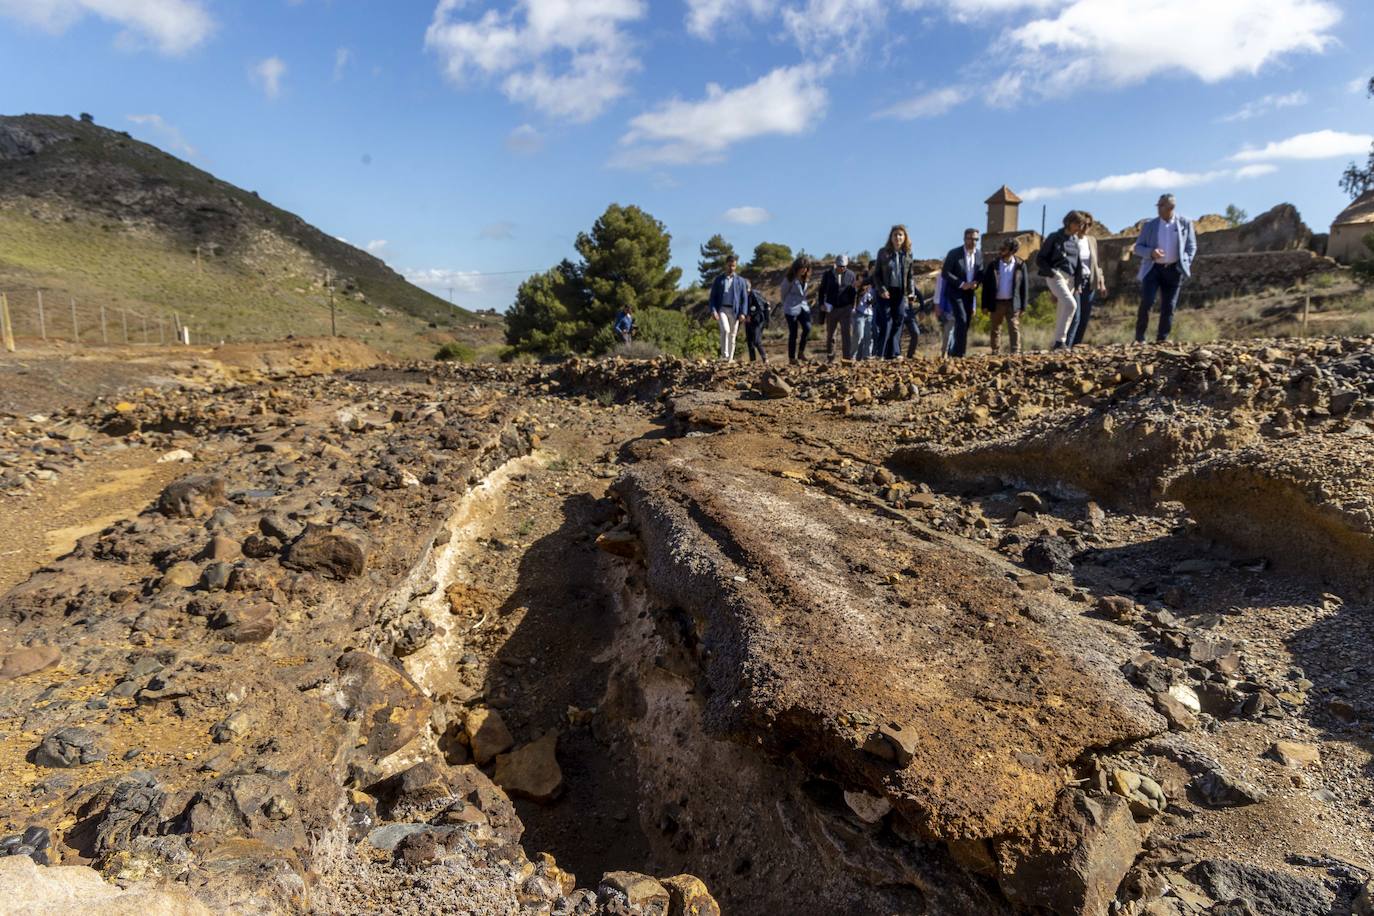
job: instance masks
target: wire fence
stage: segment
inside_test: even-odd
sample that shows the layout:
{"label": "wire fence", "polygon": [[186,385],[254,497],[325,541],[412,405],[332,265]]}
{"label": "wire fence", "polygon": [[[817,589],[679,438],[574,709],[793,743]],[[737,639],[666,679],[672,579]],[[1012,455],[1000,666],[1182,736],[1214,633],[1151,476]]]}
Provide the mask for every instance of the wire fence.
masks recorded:
{"label": "wire fence", "polygon": [[295,303],[279,327],[269,327],[229,307],[214,309],[207,319],[204,307],[196,317],[142,303],[138,307],[77,296],[63,290],[16,286],[0,287],[0,350],[13,352],[58,344],[86,347],[205,345],[293,336],[353,335],[360,338],[377,333],[387,309],[367,309],[375,314],[360,314],[361,308],[341,295],[336,308],[328,303]]}

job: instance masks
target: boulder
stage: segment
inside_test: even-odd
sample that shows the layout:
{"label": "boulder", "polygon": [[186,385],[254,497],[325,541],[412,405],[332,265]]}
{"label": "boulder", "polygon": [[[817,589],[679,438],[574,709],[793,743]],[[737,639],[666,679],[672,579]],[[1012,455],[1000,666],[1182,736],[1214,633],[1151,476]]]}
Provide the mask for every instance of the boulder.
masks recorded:
{"label": "boulder", "polygon": [[327,577],[343,580],[361,576],[366,564],[367,554],[360,540],[352,534],[332,527],[310,525],[290,548],[284,561],[285,565],[299,570],[316,572]]}
{"label": "boulder", "polygon": [[122,886],[106,882],[94,869],[84,866],[40,867],[26,856],[0,857],[0,899],[17,905],[17,909],[5,911],[21,916],[67,916],[76,912],[88,916],[132,916],[139,914],[154,916],[210,916],[211,911],[185,891],[175,886],[158,886],[145,882],[135,882]]}
{"label": "boulder", "polygon": [[58,768],[72,768],[105,760],[109,753],[100,746],[95,732],[79,726],[68,726],[57,730],[46,736],[33,751],[33,762],[39,766]]}
{"label": "boulder", "polygon": [[1295,768],[1317,763],[1321,760],[1318,748],[1314,745],[1285,740],[1277,740],[1272,746],[1270,750],[1273,757],[1286,767]]}
{"label": "boulder", "polygon": [[1008,898],[1021,905],[1042,907],[1062,916],[1102,916],[1142,847],[1139,832],[1126,800],[1118,797],[1094,798],[1077,789],[1062,793],[1046,825],[1028,850],[1003,847],[1003,873],[999,881]]}
{"label": "boulder", "polygon": [[668,892],[670,897],[669,916],[720,916],[721,909],[710,893],[704,882],[690,874],[683,874],[665,879],[661,882]]}
{"label": "boulder", "polygon": [[499,713],[494,710],[483,707],[478,707],[469,711],[464,720],[464,726],[475,761],[481,766],[485,766],[501,754],[513,748],[514,740]]}
{"label": "boulder", "polygon": [[619,900],[628,905],[632,912],[649,916],[668,916],[671,902],[669,891],[657,880],[649,876],[634,872],[614,871],[604,875],[598,888],[598,898],[604,905]]}
{"label": "boulder", "polygon": [[37,645],[13,650],[0,656],[0,681],[5,681],[42,671],[59,663],[61,659],[61,651],[55,647],[47,645]]}
{"label": "boulder", "polygon": [[226,504],[225,483],[222,478],[207,476],[191,476],[173,482],[164,489],[157,502],[157,511],[168,517],[192,518],[208,515],[214,508]]}
{"label": "boulder", "polygon": [[1229,860],[1208,859],[1197,864],[1189,877],[1217,902],[1242,904],[1246,909],[1240,911],[1269,916],[1328,916],[1332,911],[1332,897],[1319,882]]}
{"label": "boulder", "polygon": [[779,399],[791,397],[793,393],[792,388],[779,373],[774,370],[767,370],[761,376],[758,383],[758,390],[765,398],[774,399]]}
{"label": "boulder", "polygon": [[556,759],[557,733],[550,733],[509,753],[501,754],[496,757],[496,766],[493,780],[511,795],[541,802],[549,802],[556,798],[562,788],[562,774]]}
{"label": "boulder", "polygon": [[361,749],[374,760],[379,760],[402,748],[419,735],[428,725],[433,705],[408,675],[375,656],[361,651],[345,653],[338,661],[338,686],[346,707],[346,718],[359,724]]}

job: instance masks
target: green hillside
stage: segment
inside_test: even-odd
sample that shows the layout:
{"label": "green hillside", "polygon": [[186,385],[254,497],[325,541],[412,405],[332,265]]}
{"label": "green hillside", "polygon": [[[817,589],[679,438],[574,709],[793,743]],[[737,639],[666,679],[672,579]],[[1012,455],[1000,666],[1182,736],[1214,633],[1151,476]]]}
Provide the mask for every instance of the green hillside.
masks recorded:
{"label": "green hillside", "polygon": [[298,217],[150,145],[86,121],[63,117],[29,115],[0,118],[0,289],[7,290],[18,334],[38,333],[36,289],[45,289],[45,325],[59,337],[71,335],[70,302],[75,299],[83,340],[98,340],[101,304],[109,322],[120,309],[169,321],[174,311],[200,339],[261,339],[329,333],[330,325],[328,277],[332,279],[339,332],[400,354],[427,355],[441,342],[458,337],[478,344],[496,332],[493,323],[412,285],[377,258],[318,229]]}

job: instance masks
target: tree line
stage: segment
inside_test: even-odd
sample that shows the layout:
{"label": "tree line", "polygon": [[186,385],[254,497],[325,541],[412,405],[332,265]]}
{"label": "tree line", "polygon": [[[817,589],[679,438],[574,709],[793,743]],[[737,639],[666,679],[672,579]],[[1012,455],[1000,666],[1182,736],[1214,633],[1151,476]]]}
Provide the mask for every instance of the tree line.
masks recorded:
{"label": "tree line", "polygon": [[[716,348],[716,330],[686,312],[693,298],[679,290],[682,270],[671,266],[671,235],[660,221],[636,205],[611,204],[588,231],[579,233],[574,244],[578,259],[565,259],[549,270],[529,277],[521,284],[506,317],[506,339],[511,355],[547,356],[577,354],[604,355],[621,345],[613,330],[615,315],[626,306],[634,310],[637,342],[645,349],[676,356],[710,355]],[[725,258],[735,254],[734,248],[718,233],[699,248],[698,274],[703,287],[724,269]],[[785,268],[795,258],[787,245],[764,242],[756,246],[747,270],[762,271]]]}

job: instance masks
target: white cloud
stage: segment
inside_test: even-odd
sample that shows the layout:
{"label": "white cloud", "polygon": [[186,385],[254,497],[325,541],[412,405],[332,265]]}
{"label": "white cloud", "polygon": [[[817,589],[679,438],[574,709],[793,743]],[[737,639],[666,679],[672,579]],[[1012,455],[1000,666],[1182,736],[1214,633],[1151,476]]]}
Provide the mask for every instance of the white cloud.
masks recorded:
{"label": "white cloud", "polygon": [[479,238],[487,240],[507,240],[512,238],[515,227],[514,223],[507,221],[498,221],[482,227],[479,233]]}
{"label": "white cloud", "polygon": [[533,126],[529,124],[522,124],[512,130],[508,135],[505,141],[506,148],[512,152],[524,154],[532,154],[542,149],[544,141],[542,134]]}
{"label": "white cloud", "polygon": [[945,87],[926,92],[877,112],[873,117],[903,120],[938,116],[965,102],[969,97],[969,91],[955,87]]}
{"label": "white cloud", "polygon": [[197,150],[188,143],[180,129],[169,123],[161,116],[157,114],[140,114],[126,116],[128,121],[151,129],[170,150],[181,153],[187,157],[193,157],[197,155]]}
{"label": "white cloud", "polygon": [[353,51],[346,47],[338,47],[335,52],[335,59],[332,77],[335,82],[340,81],[343,77],[347,68],[351,62],[353,57]]}
{"label": "white cloud", "polygon": [[1114,193],[1144,190],[1168,190],[1205,184],[1225,179],[1249,179],[1272,173],[1276,168],[1248,166],[1236,169],[1222,169],[1203,172],[1182,172],[1158,167],[1143,171],[1109,176],[1062,187],[1033,187],[1019,193],[1025,201],[1044,200],[1070,195],[1084,195],[1098,193]]}
{"label": "white cloud", "polygon": [[1051,74],[1043,85],[1048,94],[1063,93],[1087,81],[1128,86],[1156,76],[1189,75],[1210,83],[1241,74],[1257,74],[1265,65],[1294,52],[1320,53],[1336,40],[1330,33],[1341,18],[1341,10],[1330,0],[1231,0],[1201,3],[1196,0],[1152,0],[1147,14],[1142,14],[1136,0],[1069,0],[1055,7],[1055,15],[1036,19],[1007,32],[1007,37],[1024,50],[1019,69]]}
{"label": "white cloud", "polygon": [[807,0],[804,4],[789,6],[782,10],[783,25],[800,47],[806,48],[829,39],[841,39],[843,49],[848,49],[854,40],[867,34],[880,23],[887,4],[880,0]]}
{"label": "white cloud", "polygon": [[1270,160],[1307,160],[1337,158],[1365,153],[1374,141],[1374,135],[1348,133],[1328,129],[1296,135],[1284,140],[1271,142],[1261,148],[1246,148],[1231,157],[1232,161],[1247,162],[1260,162]]}
{"label": "white cloud", "polygon": [[278,57],[273,56],[265,59],[254,65],[250,72],[251,79],[264,93],[269,100],[274,100],[279,97],[281,90],[281,83],[287,71],[287,65]]}
{"label": "white cloud", "polygon": [[754,206],[737,206],[724,211],[723,218],[728,222],[744,225],[756,225],[772,220],[772,214],[765,208]]}
{"label": "white cloud", "polygon": [[388,241],[383,239],[368,241],[365,247],[369,253],[376,254],[385,249],[388,245]]}
{"label": "white cloud", "polygon": [[643,18],[647,8],[644,0],[521,0],[505,13],[487,9],[480,17],[464,18],[460,14],[467,0],[440,0],[426,34],[426,47],[440,55],[448,78],[461,86],[474,77],[501,78],[501,89],[510,100],[525,103],[549,115],[576,121],[592,120],[628,91],[627,78],[641,67],[624,26]]}
{"label": "white cloud", "polygon": [[57,34],[61,33],[91,15],[122,26],[119,38],[121,44],[134,46],[150,40],[163,53],[173,55],[183,54],[205,41],[216,25],[201,0],[0,0],[0,15],[19,20]]}
{"label": "white cloud", "polygon": [[1306,92],[1299,90],[1289,93],[1280,95],[1270,94],[1247,103],[1236,111],[1219,119],[1226,123],[1248,120],[1279,109],[1306,105],[1310,99]]}
{"label": "white cloud", "polygon": [[623,150],[613,158],[613,164],[632,167],[653,164],[674,165],[720,161],[729,146],[760,136],[794,136],[809,131],[823,116],[828,103],[827,91],[816,81],[824,73],[821,67],[800,66],[777,68],[751,84],[727,91],[713,82],[706,87],[706,97],[699,101],[670,100],[633,118],[626,133],[619,139]]}
{"label": "white cloud", "polygon": [[687,0],[688,13],[686,19],[686,26],[690,33],[701,38],[711,38],[718,29],[730,27],[732,17],[749,15],[757,19],[765,19],[778,7],[775,0]]}

